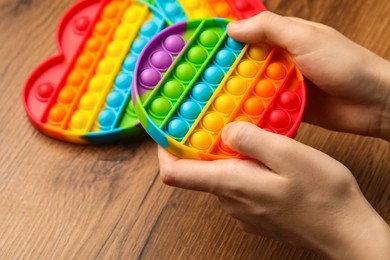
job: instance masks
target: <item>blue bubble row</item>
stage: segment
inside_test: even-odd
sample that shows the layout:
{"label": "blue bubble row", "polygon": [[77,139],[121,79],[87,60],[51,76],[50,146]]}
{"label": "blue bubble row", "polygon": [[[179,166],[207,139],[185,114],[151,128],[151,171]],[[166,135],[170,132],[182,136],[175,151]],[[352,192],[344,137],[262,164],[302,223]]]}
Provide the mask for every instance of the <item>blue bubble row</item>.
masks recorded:
{"label": "blue bubble row", "polygon": [[191,88],[176,111],[167,122],[163,129],[170,136],[180,142],[188,132],[195,121],[227,73],[244,47],[244,44],[235,41],[231,38],[227,37],[223,44],[219,48],[197,81]]}
{"label": "blue bubble row", "polygon": [[173,24],[184,21],[188,20],[188,18],[185,13],[180,3],[176,0],[154,0],[154,1],[156,5],[165,15]]}
{"label": "blue bubble row", "polygon": [[[110,93],[107,95],[105,107],[98,115],[98,122],[101,131],[109,131],[117,127],[123,119],[127,116],[136,116],[131,114],[123,113],[127,106],[134,106],[129,101],[131,97],[131,88],[135,65],[140,54],[147,42],[148,42],[166,26],[166,20],[153,6],[148,6],[153,15],[150,20],[142,25],[136,38],[130,48],[129,53],[123,62],[121,70],[116,77],[114,82],[114,86]],[[129,111],[134,111],[133,107]]]}

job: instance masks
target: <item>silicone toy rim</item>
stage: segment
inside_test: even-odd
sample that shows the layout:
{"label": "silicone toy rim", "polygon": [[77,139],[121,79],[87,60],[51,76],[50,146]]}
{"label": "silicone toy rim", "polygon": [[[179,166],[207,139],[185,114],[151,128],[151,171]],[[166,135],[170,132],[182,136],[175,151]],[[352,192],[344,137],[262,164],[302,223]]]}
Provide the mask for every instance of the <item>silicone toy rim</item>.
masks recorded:
{"label": "silicone toy rim", "polygon": [[[172,153],[180,157],[184,154],[186,154],[186,158],[212,160],[233,158],[230,156],[219,155],[206,153],[203,151],[195,151],[190,147],[178,142],[166,134],[162,129],[155,127],[148,114],[143,106],[138,89],[137,76],[139,74],[139,70],[141,59],[139,59],[135,68],[132,89],[133,94],[132,99],[137,114],[141,123],[149,135],[160,145],[167,149]],[[190,20],[186,22],[182,22],[166,28],[154,37],[153,41],[149,42],[139,56],[144,57],[150,46],[154,44],[154,42],[162,39],[167,35],[172,35],[169,33],[180,27],[187,27],[188,24],[193,23],[199,23],[202,21],[225,21],[226,25],[231,21],[224,19],[216,18],[212,19],[208,18],[209,19],[198,19]],[[299,70],[295,68],[299,80],[303,85],[302,90],[303,92],[301,97],[300,95],[301,106],[299,110],[299,113],[294,123],[290,128],[286,136],[293,137],[298,129],[303,115],[306,103],[306,92],[305,90],[303,76]],[[245,156],[239,155],[235,158],[246,158]],[[187,42],[183,49],[184,51],[188,44]],[[272,99],[273,100],[279,97],[273,96]],[[290,60],[292,58],[286,57]],[[275,102],[274,100],[269,102]],[[163,136],[166,138],[161,138]]]}

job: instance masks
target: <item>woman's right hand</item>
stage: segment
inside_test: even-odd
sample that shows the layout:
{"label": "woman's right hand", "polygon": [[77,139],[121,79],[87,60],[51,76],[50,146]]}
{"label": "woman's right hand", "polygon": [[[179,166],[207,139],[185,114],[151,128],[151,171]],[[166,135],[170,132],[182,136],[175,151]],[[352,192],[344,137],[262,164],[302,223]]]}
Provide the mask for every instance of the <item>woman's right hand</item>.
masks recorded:
{"label": "woman's right hand", "polygon": [[307,90],[308,94],[305,117],[306,121],[329,129],[383,138],[390,141],[390,63],[347,38],[335,30],[327,26],[297,18],[284,17],[265,11],[256,16],[249,19],[230,23],[228,27],[228,35],[238,41],[249,43],[267,42],[285,49],[292,57],[295,63],[307,79],[311,81],[315,86],[308,84]]}

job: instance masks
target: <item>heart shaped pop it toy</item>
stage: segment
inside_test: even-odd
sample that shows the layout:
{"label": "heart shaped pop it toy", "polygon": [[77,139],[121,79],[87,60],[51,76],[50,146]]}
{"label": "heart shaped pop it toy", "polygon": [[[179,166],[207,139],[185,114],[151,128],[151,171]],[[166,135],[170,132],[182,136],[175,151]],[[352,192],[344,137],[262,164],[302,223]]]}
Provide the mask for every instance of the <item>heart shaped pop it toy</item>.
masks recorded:
{"label": "heart shaped pop it toy", "polygon": [[302,75],[295,66],[287,53],[282,50],[263,44],[244,45],[227,36],[226,31],[227,19],[204,19],[185,22],[171,26],[161,32],[145,47],[136,65],[132,90],[136,113],[145,129],[153,139],[172,153],[180,157],[209,160],[236,157],[242,159],[242,155],[236,153],[223,144],[220,137],[223,126],[232,121],[248,121],[266,130],[291,137],[295,134],[304,111],[305,101],[305,87]]}
{"label": "heart shaped pop it toy", "polygon": [[167,26],[165,16],[156,8],[140,2],[129,0],[84,0],[77,3],[66,12],[60,22],[57,33],[57,46],[60,53],[39,65],[30,75],[25,84],[23,92],[23,101],[28,117],[40,131],[50,136],[66,141],[81,143],[107,143],[130,137],[142,131],[131,103],[131,85],[135,63],[142,49],[151,38],[161,30]]}
{"label": "heart shaped pop it toy", "polygon": [[233,20],[244,19],[251,17],[266,9],[260,0],[154,0],[155,5],[160,8],[160,9],[172,23],[175,23],[185,21],[189,19],[214,17],[225,18]]}

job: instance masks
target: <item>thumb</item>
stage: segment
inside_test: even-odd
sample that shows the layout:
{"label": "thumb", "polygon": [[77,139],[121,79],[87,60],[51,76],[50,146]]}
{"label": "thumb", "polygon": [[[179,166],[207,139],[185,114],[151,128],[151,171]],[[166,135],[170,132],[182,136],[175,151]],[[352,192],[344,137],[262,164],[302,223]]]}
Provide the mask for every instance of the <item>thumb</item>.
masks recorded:
{"label": "thumb", "polygon": [[299,150],[299,143],[292,139],[287,137],[269,132],[260,128],[253,124],[245,122],[235,122],[226,125],[222,133],[222,141],[228,146],[239,153],[258,160],[273,170],[277,171],[283,168],[283,161],[287,158],[295,158],[297,150]]}

